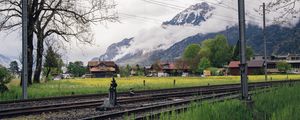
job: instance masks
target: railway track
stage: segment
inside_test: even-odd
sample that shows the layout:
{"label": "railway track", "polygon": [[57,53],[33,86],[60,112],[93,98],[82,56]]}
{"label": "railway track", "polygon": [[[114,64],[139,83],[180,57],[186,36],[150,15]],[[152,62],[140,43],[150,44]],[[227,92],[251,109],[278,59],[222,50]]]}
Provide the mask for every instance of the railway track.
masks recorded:
{"label": "railway track", "polygon": [[[96,94],[78,95],[63,96],[55,97],[48,97],[31,99],[21,100],[22,99],[18,100],[2,101],[0,101],[0,105],[7,104],[12,104],[28,102],[34,102],[50,100],[62,100],[67,99],[82,98],[104,97],[107,97],[107,93],[102,93],[104,94]],[[207,88],[216,87],[226,86],[233,85],[241,85],[238,83],[236,84],[227,84],[223,85],[199,86],[190,87],[174,88],[161,89],[153,90],[147,90],[135,91],[136,95],[141,95],[155,93],[178,91],[190,89],[198,89],[203,88],[203,89]],[[287,83],[300,82],[300,80],[283,80],[279,81],[261,82],[257,82],[249,83],[250,84],[262,83],[261,84],[265,83],[267,84],[271,82],[274,84],[281,83]],[[118,96],[128,96],[128,92],[120,92],[119,91]]]}
{"label": "railway track", "polygon": [[[72,103],[68,103],[52,105],[47,105],[31,107],[17,108],[2,110],[0,112],[0,116],[3,117],[8,117],[20,115],[33,114],[42,113],[40,112],[55,111],[69,109],[79,108],[90,107],[94,107],[101,106],[104,101],[102,100],[93,100],[95,101],[76,102]],[[138,102],[149,101],[156,100],[165,99],[173,97],[184,97],[189,96],[204,95],[208,94],[219,93],[229,91],[238,91],[239,87],[237,86],[233,86],[235,87],[219,88],[208,89],[202,90],[190,91],[174,92],[170,93],[156,94],[141,96],[126,98],[118,99],[118,103],[121,104],[133,103]]]}
{"label": "railway track", "polygon": [[[151,111],[146,112],[137,114],[134,117],[135,120],[139,120],[154,119],[159,119],[159,116],[162,114],[172,114],[172,112],[180,113],[181,112],[188,110],[191,106],[188,104],[182,104],[184,105],[175,106],[177,105],[170,107],[172,108],[168,107],[163,109],[158,110],[160,111],[156,111],[152,109],[151,110]],[[220,102],[233,99],[237,99],[240,98],[240,94],[235,94],[225,93],[224,96],[220,95],[208,96],[203,98],[199,98],[203,101],[204,100],[206,100],[206,103],[213,103]],[[268,89],[266,90],[262,90],[258,92],[250,92],[249,94],[250,96],[255,94],[259,94],[265,92],[269,92],[270,90]],[[83,118],[86,119],[98,119],[96,118],[91,117],[89,118]],[[199,103],[196,105],[201,105],[204,103],[202,102],[203,103]],[[274,89],[276,89],[275,87]],[[226,95],[227,94],[229,95]]]}
{"label": "railway track", "polygon": [[[185,89],[181,88],[177,89],[167,89],[168,92],[168,90],[172,90],[175,92],[159,93],[152,93],[148,95],[142,95],[134,97],[122,98],[118,99],[118,103],[121,104],[135,103],[138,102],[149,101],[162,99],[166,99],[174,97],[181,97],[205,95],[225,94],[229,93],[232,94],[232,92],[239,92],[240,86],[237,84],[232,84],[228,85],[219,85],[204,87],[192,87]],[[102,105],[103,101],[104,100],[94,100],[92,101],[84,101],[80,102],[66,103],[51,105],[46,105],[31,107],[14,108],[10,109],[5,109],[0,111],[0,118],[6,118],[15,117],[21,115],[36,114],[44,112],[65,110],[72,109],[77,109],[89,107],[94,107]],[[248,86],[252,89],[265,87],[285,83],[290,83],[286,81],[277,81],[275,82],[270,82],[252,83]],[[143,91],[139,93],[142,93],[146,91]],[[204,99],[206,98],[202,98],[200,99]],[[190,101],[192,100],[188,100],[186,101]],[[153,91],[154,92],[157,90]]]}
{"label": "railway track", "polygon": [[[121,120],[125,118],[123,117],[130,117],[130,115],[133,115],[135,120],[155,119],[159,119],[159,116],[164,113],[170,113],[174,111],[176,112],[180,112],[190,107],[189,103],[200,101],[208,101],[209,103],[218,102],[231,99],[236,99],[240,97],[239,91],[230,91],[232,92],[227,92],[214,94],[210,94],[200,97],[196,97],[188,99],[186,99],[178,101],[173,101],[161,104],[149,106],[141,107],[136,108],[112,113],[105,114],[94,116],[83,118],[80,120],[102,120],[106,119],[111,120]],[[259,94],[256,92],[257,93],[252,93],[249,94]],[[264,89],[263,92],[267,92]],[[261,93],[262,91],[258,92]]]}
{"label": "railway track", "polygon": [[169,102],[162,104],[150,106],[141,107],[133,109],[122,111],[106,114],[95,116],[84,118],[82,120],[95,120],[113,119],[122,119],[122,116],[126,115],[146,113],[146,112],[158,110],[164,108],[173,107],[175,106],[188,104],[192,102],[193,101],[197,101],[209,99],[219,98],[219,97],[231,95],[238,92],[227,92],[225,93],[220,93],[203,97],[196,98],[183,100],[181,101],[175,101]]}

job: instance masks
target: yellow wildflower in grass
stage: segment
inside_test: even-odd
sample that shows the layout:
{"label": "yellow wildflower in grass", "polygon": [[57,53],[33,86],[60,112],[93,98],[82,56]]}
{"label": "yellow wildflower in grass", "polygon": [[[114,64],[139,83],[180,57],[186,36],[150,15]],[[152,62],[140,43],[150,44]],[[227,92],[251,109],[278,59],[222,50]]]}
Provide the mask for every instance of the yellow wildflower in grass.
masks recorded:
{"label": "yellow wildflower in grass", "polygon": [[[116,78],[117,83],[118,85],[117,90],[122,92],[127,91],[131,88],[135,90],[143,90],[158,89],[180,87],[184,87],[199,86],[210,85],[225,84],[240,83],[240,76],[212,76],[210,77],[136,77]],[[55,96],[60,96],[76,94],[84,94],[103,93],[107,93],[112,78],[74,78],[76,79],[71,79],[56,81],[51,81],[46,83],[38,84],[31,85],[28,89],[29,98],[35,98]],[[2,94],[0,94],[0,101],[6,100],[19,99],[21,96],[21,88],[17,80],[13,80],[9,85],[10,91]],[[254,76],[249,76],[249,82],[264,82],[264,75],[256,75]],[[269,75],[268,78],[273,80],[286,80],[288,76],[284,75]],[[300,75],[289,75],[288,78],[291,79],[300,79]],[[145,79],[145,87],[143,82]],[[174,87],[174,79],[176,82]]]}

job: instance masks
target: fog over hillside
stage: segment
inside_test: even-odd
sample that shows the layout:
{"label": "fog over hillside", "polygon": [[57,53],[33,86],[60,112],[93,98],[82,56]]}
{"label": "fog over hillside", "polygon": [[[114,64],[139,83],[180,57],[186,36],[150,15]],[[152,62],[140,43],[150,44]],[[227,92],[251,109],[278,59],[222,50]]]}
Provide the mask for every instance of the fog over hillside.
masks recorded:
{"label": "fog over hillside", "polygon": [[[95,40],[92,45],[88,44],[82,44],[77,41],[73,41],[70,43],[64,43],[63,57],[65,62],[76,61],[78,60],[86,62],[96,57],[105,56],[108,47],[114,43],[118,43],[127,38],[134,38],[130,43],[130,47],[117,48],[121,50],[115,54],[112,60],[119,60],[140,54],[147,56],[155,52],[168,49],[178,42],[186,38],[199,34],[204,34],[222,31],[229,27],[237,25],[237,1],[227,0],[218,0],[214,1],[202,0],[190,0],[186,1],[180,0],[157,0],[163,3],[178,6],[174,8],[154,4],[140,0],[132,0],[128,1],[120,0],[116,0],[117,6],[116,11],[118,11],[120,18],[120,22],[114,23],[107,22],[94,24],[93,31]],[[0,54],[13,57],[18,58],[21,52],[21,30],[15,31],[1,31],[0,34],[1,41],[0,48]],[[262,16],[256,11],[261,11],[261,7],[262,1],[254,0],[256,1],[246,1],[246,22],[262,27]],[[273,20],[280,14],[281,14],[285,11],[267,12],[267,26],[274,24]],[[201,16],[200,8],[198,9],[202,2],[206,2],[211,9],[205,9]],[[299,19],[299,15],[294,18],[287,16],[292,18],[290,23],[294,23]],[[282,24],[282,26],[293,26],[293,24]],[[300,6],[297,2],[296,9]],[[191,19],[193,15],[196,19]],[[267,2],[271,0],[266,0],[263,2]]]}
{"label": "fog over hillside", "polygon": [[[170,49],[176,43],[179,43],[187,38],[198,35],[204,35],[210,33],[222,33],[226,30],[237,26],[237,21],[238,21],[236,8],[230,7],[223,4],[214,4],[205,2],[201,2],[193,5],[183,10],[172,18],[171,20],[167,20],[163,22],[161,26],[154,27],[150,29],[146,29],[141,31],[128,42],[125,47],[122,45],[122,41],[118,43],[118,47],[113,48],[116,50],[113,54],[107,52],[99,57],[103,60],[111,60],[116,61],[121,64],[128,64],[143,63],[148,64],[152,62],[162,56],[160,51],[165,51]],[[258,26],[257,30],[253,31],[260,31],[262,19],[258,12],[254,12],[259,8],[249,8],[247,5],[248,9],[246,11],[247,15],[246,16],[247,19],[246,24]],[[267,18],[267,27],[276,24],[270,20],[278,16],[278,14],[272,14],[272,18]],[[294,27],[297,19],[291,21],[292,24],[282,24],[279,26],[286,27]],[[230,36],[236,36],[238,33],[231,32]],[[160,56],[155,59],[151,56]],[[109,48],[105,51],[112,51]],[[174,56],[169,58],[174,59]],[[111,56],[108,59],[107,56]],[[237,37],[235,40],[230,41],[236,41]],[[177,52],[173,50],[172,52]]]}

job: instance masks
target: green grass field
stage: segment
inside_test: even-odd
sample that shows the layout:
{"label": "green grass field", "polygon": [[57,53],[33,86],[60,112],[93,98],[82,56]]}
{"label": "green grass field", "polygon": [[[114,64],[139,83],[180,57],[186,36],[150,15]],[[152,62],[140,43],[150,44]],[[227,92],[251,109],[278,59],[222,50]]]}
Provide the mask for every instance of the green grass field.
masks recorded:
{"label": "green grass field", "polygon": [[177,114],[174,112],[170,114],[164,114],[160,116],[160,120],[254,120],[300,120],[300,100],[299,102],[300,96],[299,92],[300,90],[300,84],[293,87],[286,86],[276,90],[273,89],[271,92],[255,95],[253,97],[254,104],[253,109],[247,108],[245,104],[238,100],[232,100],[214,104],[204,103],[203,105],[199,105],[195,103],[191,104],[190,108],[187,111]]}
{"label": "green grass field", "polygon": [[[117,91],[128,91],[131,87],[135,90],[141,90],[160,89],[165,88],[184,87],[209,85],[223,84],[240,83],[240,76],[213,76],[211,77],[207,77],[203,78],[197,77],[163,77],[159,78],[153,77],[136,77],[120,78],[116,78],[118,84]],[[110,84],[111,78],[100,78],[90,79],[92,78],[86,79],[79,78],[77,79],[72,79],[56,81],[51,81],[46,83],[38,84],[31,85],[28,89],[28,94],[29,98],[36,98],[58,96],[62,96],[76,94],[76,95],[81,94],[106,93],[107,93]],[[19,85],[19,80],[14,80],[8,84],[10,91],[5,93],[1,93],[0,97],[0,101],[12,100],[21,98],[21,88]],[[249,76],[249,82],[261,82],[265,80],[263,74],[258,76]],[[276,80],[285,80],[287,79],[286,75],[273,75],[268,77],[269,79]],[[300,75],[289,75],[289,79],[300,79]],[[177,80],[175,86],[173,84],[173,80]],[[143,82],[145,80],[146,85],[144,87]]]}

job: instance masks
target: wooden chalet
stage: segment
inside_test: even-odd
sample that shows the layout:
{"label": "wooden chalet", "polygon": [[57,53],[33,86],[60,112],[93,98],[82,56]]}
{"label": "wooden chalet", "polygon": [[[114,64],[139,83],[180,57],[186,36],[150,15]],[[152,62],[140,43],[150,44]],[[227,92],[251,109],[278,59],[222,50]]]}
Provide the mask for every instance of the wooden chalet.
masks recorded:
{"label": "wooden chalet", "polygon": [[[291,73],[298,74],[300,74],[300,55],[298,54],[288,54],[286,55],[276,55],[268,56],[267,59],[267,68],[268,73],[279,73],[281,72],[277,69],[276,64],[279,62],[284,61],[291,65],[292,69],[292,70],[288,71]],[[259,60],[263,61],[264,59],[264,57],[260,55],[255,55],[257,56],[252,57],[252,60]]]}
{"label": "wooden chalet", "polygon": [[[249,61],[247,62],[248,68],[248,74],[250,75],[254,75],[263,74],[264,72],[264,61]],[[240,66],[240,61],[231,61],[228,66],[228,75],[240,75],[240,69],[239,64]]]}
{"label": "wooden chalet", "polygon": [[180,76],[184,73],[189,73],[190,71],[189,66],[186,64],[179,64],[181,65],[174,63],[176,62],[165,62],[167,63],[162,63],[161,66],[163,73],[167,73],[170,76]]}
{"label": "wooden chalet", "polygon": [[99,78],[112,77],[119,72],[119,68],[118,67],[115,63],[116,62],[110,61],[90,61],[88,62],[88,66],[90,73],[94,76],[92,77]]}
{"label": "wooden chalet", "polygon": [[179,64],[175,62],[160,62],[157,67],[159,68],[154,68],[154,65],[146,66],[144,67],[145,73],[146,76],[151,77],[157,76],[160,77],[175,76],[179,76],[188,75],[189,72],[190,74],[190,69],[187,63],[181,63]]}
{"label": "wooden chalet", "polygon": [[157,76],[157,72],[154,68],[153,65],[148,65],[150,66],[146,66],[144,67],[145,75],[145,76],[150,77]]}

